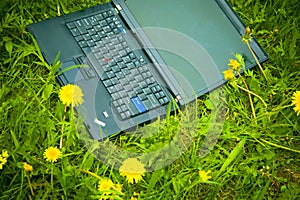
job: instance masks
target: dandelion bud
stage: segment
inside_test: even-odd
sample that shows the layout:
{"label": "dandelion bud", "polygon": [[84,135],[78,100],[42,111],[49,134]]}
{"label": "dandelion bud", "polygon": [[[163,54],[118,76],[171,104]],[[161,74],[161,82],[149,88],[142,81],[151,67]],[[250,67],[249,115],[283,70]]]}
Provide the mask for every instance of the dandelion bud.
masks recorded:
{"label": "dandelion bud", "polygon": [[246,34],[250,34],[251,32],[251,30],[248,26],[246,29]]}

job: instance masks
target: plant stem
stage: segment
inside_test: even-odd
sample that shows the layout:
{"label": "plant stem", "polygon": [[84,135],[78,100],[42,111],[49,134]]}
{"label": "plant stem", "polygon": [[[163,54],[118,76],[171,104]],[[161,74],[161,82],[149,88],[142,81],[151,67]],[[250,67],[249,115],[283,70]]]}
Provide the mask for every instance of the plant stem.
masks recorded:
{"label": "plant stem", "polygon": [[249,49],[252,55],[260,69],[263,75],[269,84],[269,81],[261,65],[260,64],[260,63],[257,58],[251,47],[249,43],[249,41],[246,41],[247,46]]}
{"label": "plant stem", "polygon": [[53,193],[53,164],[52,162],[51,175],[51,190]]}
{"label": "plant stem", "polygon": [[300,150],[297,150],[293,149],[283,146],[270,142],[263,139],[259,139],[262,141],[272,146],[276,146],[275,147],[287,150],[292,151],[298,153],[300,153]]}
{"label": "plant stem", "polygon": [[[250,91],[247,84],[244,80],[240,74],[239,72],[239,76],[244,84],[247,90],[250,103],[252,111],[252,113],[254,117],[255,119],[256,117],[255,111],[254,107]],[[240,88],[238,85],[237,86]]]}
{"label": "plant stem", "polygon": [[100,181],[102,178],[96,174],[89,171],[88,170],[80,169],[81,172],[84,172],[89,174],[95,177],[96,179],[97,177]]}
{"label": "plant stem", "polygon": [[238,85],[237,86],[237,87],[244,91],[245,91],[255,96],[259,99],[260,99],[262,103],[263,103],[266,108],[267,106],[267,105],[263,99],[258,95],[249,90],[242,87]]}
{"label": "plant stem", "polygon": [[62,121],[62,132],[61,130],[62,134],[61,132],[60,143],[60,149],[61,149],[63,145],[63,141],[64,127],[64,123],[66,118],[65,114],[67,110],[67,106],[65,106],[64,111],[64,113]]}
{"label": "plant stem", "polygon": [[31,191],[32,196],[36,195],[34,193],[30,179],[28,175],[26,175],[28,180],[29,187]]}

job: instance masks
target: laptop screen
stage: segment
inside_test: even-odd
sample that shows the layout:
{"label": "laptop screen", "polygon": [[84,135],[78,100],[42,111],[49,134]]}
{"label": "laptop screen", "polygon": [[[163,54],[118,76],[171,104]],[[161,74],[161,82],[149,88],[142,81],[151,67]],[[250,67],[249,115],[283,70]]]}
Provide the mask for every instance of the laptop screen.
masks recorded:
{"label": "laptop screen", "polygon": [[241,40],[241,35],[220,7],[216,1],[198,0],[162,0],[150,0],[146,1],[136,0],[127,0],[126,4],[139,23],[141,27],[145,28],[145,32],[163,59],[180,81],[183,87],[191,89],[190,93],[202,94],[210,90],[224,82],[222,71],[226,70],[229,58],[234,58],[233,54],[238,53],[242,54],[245,58],[247,67],[253,67],[255,63],[247,47]]}

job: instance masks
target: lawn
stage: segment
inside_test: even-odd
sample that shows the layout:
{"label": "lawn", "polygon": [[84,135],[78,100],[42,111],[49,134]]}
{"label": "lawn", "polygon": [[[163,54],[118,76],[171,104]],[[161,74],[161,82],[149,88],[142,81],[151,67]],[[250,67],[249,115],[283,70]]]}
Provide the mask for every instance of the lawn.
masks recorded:
{"label": "lawn", "polygon": [[[54,1],[48,0],[2,0],[0,4],[0,48],[0,131],[0,199],[146,199],[185,199],[189,200],[208,199],[278,199],[287,200],[300,198],[300,91],[300,54],[299,50],[300,32],[300,0],[228,0],[269,55],[269,60],[260,67],[256,67],[235,78],[231,78],[226,85],[200,98],[197,102],[174,114],[128,134],[123,134],[101,143],[87,139],[79,119],[74,118],[74,111],[60,100],[61,87],[55,78],[59,60],[51,67],[45,62],[32,37],[26,30],[27,24],[63,14],[102,3],[95,0]],[[238,54],[236,60],[243,64]]]}

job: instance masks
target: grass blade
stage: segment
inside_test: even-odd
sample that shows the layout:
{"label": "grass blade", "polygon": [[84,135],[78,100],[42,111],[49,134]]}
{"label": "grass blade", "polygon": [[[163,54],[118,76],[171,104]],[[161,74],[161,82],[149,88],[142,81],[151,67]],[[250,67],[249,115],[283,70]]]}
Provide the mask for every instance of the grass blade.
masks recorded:
{"label": "grass blade", "polygon": [[238,144],[231,152],[229,156],[223,164],[217,176],[218,178],[222,172],[232,163],[241,152],[243,148],[246,141],[246,138],[245,138],[241,140]]}

